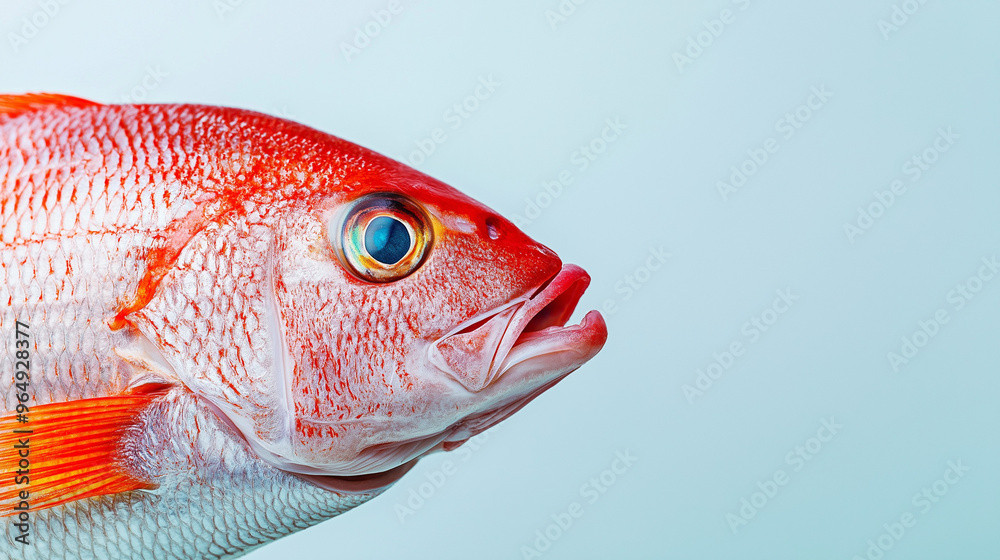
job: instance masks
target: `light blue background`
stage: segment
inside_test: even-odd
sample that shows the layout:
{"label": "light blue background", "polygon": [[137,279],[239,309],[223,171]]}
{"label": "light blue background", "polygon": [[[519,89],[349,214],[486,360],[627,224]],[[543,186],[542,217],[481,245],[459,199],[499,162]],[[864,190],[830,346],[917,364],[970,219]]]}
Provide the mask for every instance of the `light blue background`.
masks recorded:
{"label": "light blue background", "polygon": [[[525,230],[594,276],[578,315],[613,299],[608,346],[596,359],[501,426],[475,449],[428,458],[385,495],[350,513],[265,547],[247,558],[454,558],[513,559],[575,501],[584,513],[541,554],[547,559],[636,558],[854,558],[907,511],[916,519],[883,558],[996,558],[1000,549],[998,364],[1000,276],[958,311],[948,293],[977,274],[982,258],[1000,254],[998,159],[1000,144],[1000,10],[996,2],[929,0],[886,38],[878,23],[893,16],[893,0],[692,2],[586,1],[553,29],[546,15],[558,2],[408,2],[359,54],[346,58],[342,48],[388,1],[339,3],[243,1],[221,16],[212,0],[172,2],[69,2],[26,43],[13,48],[10,36],[41,9],[36,1],[4,1],[0,18],[0,92],[53,91],[114,103],[126,95],[149,102],[194,102],[246,107],[287,116],[403,160],[438,127],[448,138],[418,167],[513,217],[566,169],[574,180]],[[898,177],[908,190],[851,244],[844,226]],[[781,146],[738,192],[723,201],[716,186],[770,137]],[[689,403],[682,389],[734,341],[746,350],[704,395]],[[941,308],[950,319],[907,365],[894,372],[887,357]],[[959,138],[916,183],[902,167],[949,126]],[[600,134],[609,117],[629,127],[583,172],[570,161],[574,151]],[[674,57],[725,8],[736,18],[690,63],[679,69]],[[742,326],[771,306],[778,289],[788,289],[800,299],[753,343]],[[788,140],[774,127],[809,99],[810,88],[823,86],[834,95]],[[797,473],[785,456],[807,442],[830,416],[844,427]],[[731,528],[731,517],[780,468],[789,480],[746,524]],[[444,113],[490,76],[500,85],[456,131]],[[926,514],[911,498],[943,476],[951,460],[970,468]],[[593,504],[580,488],[626,451],[638,458]],[[457,469],[414,514],[399,521],[399,506],[450,459]],[[648,275],[640,271],[651,248],[671,253],[664,266]],[[625,300],[627,275],[647,280]]]}

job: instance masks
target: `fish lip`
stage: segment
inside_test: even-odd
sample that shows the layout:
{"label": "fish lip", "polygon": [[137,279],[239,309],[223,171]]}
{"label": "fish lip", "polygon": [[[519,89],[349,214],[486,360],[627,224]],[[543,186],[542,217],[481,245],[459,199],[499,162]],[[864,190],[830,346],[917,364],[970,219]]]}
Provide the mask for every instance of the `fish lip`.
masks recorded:
{"label": "fish lip", "polygon": [[[560,271],[526,294],[470,319],[429,346],[428,356],[432,364],[456,380],[473,394],[498,384],[505,373],[524,361],[546,353],[576,350],[581,364],[597,353],[606,341],[607,333],[606,324],[598,311],[591,311],[579,325],[565,326],[590,283],[590,277],[581,267],[571,264],[564,264]],[[456,334],[476,333],[485,328],[500,332],[500,325],[490,325],[490,320],[504,313],[511,314],[502,327],[503,333],[493,349],[488,364],[483,356],[484,374],[481,379],[469,380],[453,371],[437,349],[440,344]]]}
{"label": "fish lip", "polygon": [[[540,350],[542,341],[552,342],[558,339],[572,346],[585,346],[591,355],[596,354],[606,341],[607,333],[606,324],[598,311],[589,311],[578,325],[566,326],[591,281],[589,274],[577,265],[565,264],[561,270],[550,280],[520,309],[509,325],[491,367],[491,378],[498,378],[515,365],[537,355],[525,351],[528,345]],[[520,347],[522,351],[516,357],[514,350]],[[583,336],[566,336],[578,333]]]}

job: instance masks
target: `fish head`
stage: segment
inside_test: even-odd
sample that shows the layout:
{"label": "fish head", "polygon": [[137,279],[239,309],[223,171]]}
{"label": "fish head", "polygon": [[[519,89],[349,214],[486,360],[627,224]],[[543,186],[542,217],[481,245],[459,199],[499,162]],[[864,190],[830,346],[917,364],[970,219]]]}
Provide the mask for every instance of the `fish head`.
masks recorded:
{"label": "fish head", "polygon": [[[231,240],[206,238],[185,248],[189,253],[270,238],[266,250],[229,250],[214,261],[240,256],[262,295],[264,309],[238,344],[240,356],[264,355],[264,374],[236,371],[212,384],[196,371],[205,361],[179,355],[176,369],[187,371],[185,383],[241,434],[262,460],[282,470],[315,479],[316,483],[344,490],[343,481],[369,477],[368,487],[384,487],[429,452],[451,449],[503,420],[596,355],[608,337],[605,322],[598,311],[589,312],[578,325],[566,325],[591,279],[579,266],[564,265],[558,256],[489,208],[457,190],[410,167],[343,140],[294,127],[295,134],[273,135],[268,138],[319,138],[308,156],[258,167],[277,169],[259,183],[275,185],[273,198],[243,205],[267,224],[265,230],[230,228]],[[183,298],[165,295],[198,281],[166,280],[155,304]],[[291,153],[282,146],[267,146],[267,154]],[[249,368],[242,359],[229,362],[236,368]],[[154,313],[159,308],[152,304],[139,315]],[[282,191],[289,183],[308,185]],[[183,312],[162,315],[182,318]],[[228,357],[237,353],[222,347]]]}

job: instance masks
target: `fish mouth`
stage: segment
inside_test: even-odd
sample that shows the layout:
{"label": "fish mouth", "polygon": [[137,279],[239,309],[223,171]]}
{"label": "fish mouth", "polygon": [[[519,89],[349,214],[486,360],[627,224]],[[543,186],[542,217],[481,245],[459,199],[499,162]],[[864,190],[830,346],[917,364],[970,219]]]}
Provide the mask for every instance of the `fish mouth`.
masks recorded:
{"label": "fish mouth", "polygon": [[[607,326],[600,312],[593,310],[588,312],[578,324],[566,326],[590,282],[590,277],[582,268],[571,264],[565,266],[554,278],[540,289],[522,308],[522,313],[512,321],[504,338],[505,343],[509,336],[513,338],[508,350],[502,342],[497,352],[492,369],[498,378],[527,361],[554,354],[569,353],[563,360],[549,361],[548,365],[581,365],[599,352],[607,338]],[[503,351],[503,360],[498,359]]]}
{"label": "fish mouth", "polygon": [[568,263],[555,275],[533,291],[531,295],[518,298],[504,305],[473,318],[432,344],[428,351],[429,361],[473,394],[486,390],[530,389],[524,385],[540,385],[561,374],[567,374],[593,357],[603,346],[607,337],[607,327],[599,311],[590,311],[578,325],[566,325],[591,281],[584,269]]}

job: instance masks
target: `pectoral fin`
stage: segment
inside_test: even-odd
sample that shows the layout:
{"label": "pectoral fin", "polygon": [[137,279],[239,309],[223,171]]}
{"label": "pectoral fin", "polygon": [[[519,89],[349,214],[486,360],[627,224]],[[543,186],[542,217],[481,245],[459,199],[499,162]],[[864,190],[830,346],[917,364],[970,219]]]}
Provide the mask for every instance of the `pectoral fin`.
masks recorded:
{"label": "pectoral fin", "polygon": [[0,518],[15,515],[27,507],[34,511],[92,497],[144,489],[156,488],[149,481],[139,480],[123,466],[122,444],[127,430],[136,423],[140,415],[153,400],[161,396],[170,388],[166,385],[146,385],[124,394],[113,396],[32,406],[22,413],[9,413],[0,419]]}

